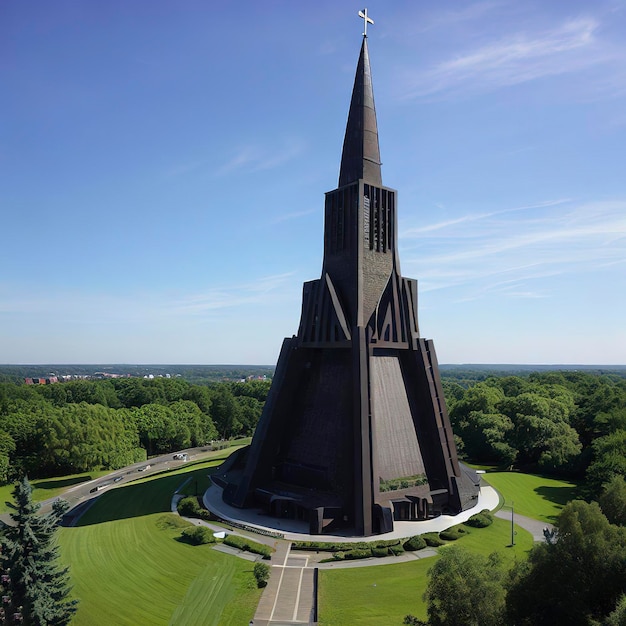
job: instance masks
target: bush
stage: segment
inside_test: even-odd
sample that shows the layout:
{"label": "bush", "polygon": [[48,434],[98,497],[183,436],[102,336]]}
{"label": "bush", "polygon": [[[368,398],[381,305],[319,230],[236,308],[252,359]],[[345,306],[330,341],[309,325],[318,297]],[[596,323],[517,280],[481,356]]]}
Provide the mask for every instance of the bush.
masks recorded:
{"label": "bush", "polygon": [[421,535],[421,536],[428,547],[439,547],[446,544],[445,542],[439,538],[439,536],[436,532],[432,532]]}
{"label": "bush", "polygon": [[180,516],[204,519],[208,519],[210,514],[207,510],[200,506],[197,496],[188,496],[180,500],[177,506],[177,510]]}
{"label": "bush", "polygon": [[264,563],[260,562],[256,562],[253,569],[253,572],[257,582],[257,586],[260,588],[266,586],[270,575],[270,566]]}
{"label": "bush", "polygon": [[410,538],[404,542],[403,547],[405,551],[415,551],[420,550],[426,547],[426,542],[419,534]]}
{"label": "bush", "polygon": [[216,541],[212,531],[208,528],[203,526],[193,527],[184,529],[181,536],[182,540],[193,545],[200,545],[214,543]]}
{"label": "bush", "polygon": [[344,556],[346,560],[355,560],[367,558],[372,556],[371,549],[360,549],[356,549],[345,552]]}
{"label": "bush", "polygon": [[464,523],[470,527],[481,528],[485,528],[493,523],[493,517],[489,510],[485,509],[479,513],[473,515]]}
{"label": "bush", "polygon": [[261,544],[245,537],[230,534],[224,538],[223,543],[242,550],[258,554],[266,558],[270,558],[273,549],[265,544]]}
{"label": "bush", "polygon": [[380,558],[380,557],[384,557],[389,555],[389,548],[387,547],[383,547],[377,546],[379,547],[372,547],[371,552],[372,556]]}
{"label": "bush", "polygon": [[450,541],[454,541],[460,538],[462,535],[467,534],[466,530],[460,526],[455,526],[443,531],[439,532],[439,538]]}
{"label": "bush", "polygon": [[395,545],[393,545],[389,547],[389,551],[395,556],[397,556],[403,553],[404,553],[404,551],[403,547],[399,544]]}

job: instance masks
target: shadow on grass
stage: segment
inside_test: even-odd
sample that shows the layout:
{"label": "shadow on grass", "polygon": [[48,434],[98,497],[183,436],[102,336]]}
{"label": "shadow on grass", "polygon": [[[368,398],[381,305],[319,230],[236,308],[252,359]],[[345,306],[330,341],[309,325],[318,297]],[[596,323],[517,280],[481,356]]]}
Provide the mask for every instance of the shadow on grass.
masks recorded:
{"label": "shadow on grass", "polygon": [[[540,486],[534,489],[534,492],[542,498],[560,506],[560,508],[564,507],[567,503],[576,498],[578,494],[578,486],[573,485],[571,486],[562,486],[558,487],[552,486]],[[553,521],[557,519],[558,515],[546,516]]]}
{"label": "shadow on grass", "polygon": [[92,476],[90,475],[81,476],[68,478],[55,478],[43,481],[38,481],[34,484],[34,488],[43,490],[52,489],[61,489],[92,480]]}
{"label": "shadow on grass", "polygon": [[534,489],[534,491],[541,497],[561,506],[565,506],[570,501],[576,497],[577,487],[573,486],[564,486],[560,487],[546,486],[541,486]]}
{"label": "shadow on grass", "polygon": [[96,501],[80,518],[76,526],[85,526],[161,513],[170,513],[172,497],[181,484],[188,478],[195,480],[195,474],[208,475],[218,468],[205,468],[194,472],[160,475],[118,487],[99,496]]}
{"label": "shadow on grass", "polygon": [[[96,502],[81,516],[76,526],[84,526],[166,512],[170,511],[170,505],[171,495],[176,487],[174,477],[163,477],[144,483],[132,483],[105,493],[97,498]],[[165,491],[171,485],[170,497],[165,497]]]}

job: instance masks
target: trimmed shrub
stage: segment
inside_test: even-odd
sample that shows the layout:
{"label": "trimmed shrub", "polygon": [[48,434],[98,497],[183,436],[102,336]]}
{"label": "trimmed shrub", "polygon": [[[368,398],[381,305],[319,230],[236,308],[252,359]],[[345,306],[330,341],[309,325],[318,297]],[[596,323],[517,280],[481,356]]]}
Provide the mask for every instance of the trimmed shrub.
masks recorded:
{"label": "trimmed shrub", "polygon": [[444,541],[440,539],[439,535],[435,532],[432,532],[421,535],[421,536],[428,547],[439,547],[446,544]]}
{"label": "trimmed shrub", "polygon": [[200,505],[196,496],[189,496],[184,498],[183,498],[178,502],[177,509],[180,516],[204,519],[208,519],[210,516],[209,512]]}
{"label": "trimmed shrub", "polygon": [[371,552],[372,556],[380,558],[380,557],[384,557],[389,555],[389,548],[387,547],[372,547]]}
{"label": "trimmed shrub", "polygon": [[403,547],[405,551],[415,551],[420,550],[426,547],[426,542],[419,534],[410,538],[404,542]]}
{"label": "trimmed shrub", "polygon": [[266,558],[270,558],[273,549],[267,545],[259,543],[245,537],[229,534],[224,538],[223,543],[230,546],[246,551],[258,554]]}
{"label": "trimmed shrub", "polygon": [[357,549],[362,550],[372,551],[376,548],[388,548],[392,546],[399,546],[401,541],[397,539],[381,540],[370,542],[322,542],[300,541],[293,542],[291,548],[295,550],[300,550],[340,552],[345,552]]}
{"label": "trimmed shrub", "polygon": [[399,544],[395,545],[393,545],[389,547],[389,551],[395,556],[397,556],[403,553],[404,553],[404,551],[403,547]]}
{"label": "trimmed shrub", "polygon": [[372,556],[371,550],[359,549],[356,549],[345,552],[345,560],[354,560],[366,558]]}
{"label": "trimmed shrub", "polygon": [[214,543],[216,541],[212,531],[208,528],[203,526],[197,526],[184,529],[181,536],[182,540],[193,545],[200,545]]}
{"label": "trimmed shrub", "polygon": [[460,526],[455,526],[450,528],[439,533],[439,538],[450,541],[454,541],[460,538],[462,535],[467,534],[467,530]]}
{"label": "trimmed shrub", "polygon": [[264,563],[260,562],[256,562],[253,569],[253,572],[257,582],[257,587],[261,588],[266,586],[270,575],[270,566]]}
{"label": "trimmed shrub", "polygon": [[464,523],[470,527],[481,528],[485,528],[493,523],[493,517],[488,510],[484,510],[479,513],[473,515]]}

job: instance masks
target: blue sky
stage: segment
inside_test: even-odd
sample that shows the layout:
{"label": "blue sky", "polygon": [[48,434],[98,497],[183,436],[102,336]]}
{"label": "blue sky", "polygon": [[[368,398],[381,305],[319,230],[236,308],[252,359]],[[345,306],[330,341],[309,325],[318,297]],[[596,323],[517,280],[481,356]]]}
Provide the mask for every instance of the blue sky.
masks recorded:
{"label": "blue sky", "polygon": [[[6,1],[0,5],[0,332],[0,363],[275,363],[283,338],[298,331],[302,283],[319,277],[322,263],[323,193],[336,188],[342,141],[362,31],[357,2],[246,1],[221,3],[196,0]],[[626,364],[626,6],[618,1],[395,2],[369,1],[368,10],[375,23],[368,31],[385,184],[399,191],[399,237],[402,274],[419,280],[420,330],[434,340],[441,363]]]}

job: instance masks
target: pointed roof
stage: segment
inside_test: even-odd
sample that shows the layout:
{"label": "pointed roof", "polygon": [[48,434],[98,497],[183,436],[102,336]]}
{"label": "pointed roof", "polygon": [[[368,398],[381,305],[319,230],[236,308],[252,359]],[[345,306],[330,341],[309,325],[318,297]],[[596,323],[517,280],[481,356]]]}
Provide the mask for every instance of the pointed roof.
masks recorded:
{"label": "pointed roof", "polygon": [[382,180],[376,116],[367,41],[367,37],[364,36],[357,67],[344,140],[339,179],[339,187],[352,183],[363,178],[367,183],[377,186],[382,186]]}

